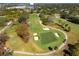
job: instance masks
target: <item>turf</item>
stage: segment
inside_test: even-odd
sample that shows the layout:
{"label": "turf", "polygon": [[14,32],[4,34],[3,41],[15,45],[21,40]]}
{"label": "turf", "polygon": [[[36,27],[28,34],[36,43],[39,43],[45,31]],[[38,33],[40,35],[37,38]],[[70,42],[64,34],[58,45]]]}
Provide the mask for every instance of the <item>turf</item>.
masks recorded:
{"label": "turf", "polygon": [[55,20],[53,21],[56,23],[58,23],[59,19],[60,20],[65,23],[68,24],[69,24],[70,28],[71,26],[71,31],[72,31],[78,34],[79,36],[79,25],[77,24],[75,24],[65,20],[65,19],[60,18],[56,18],[54,17]]}
{"label": "turf", "polygon": [[29,27],[32,32],[35,33],[35,32],[38,33],[42,31],[43,31],[41,26],[38,21],[39,18],[34,14],[32,15],[30,15],[30,17],[28,21],[29,23],[30,21]]}
{"label": "turf", "polygon": [[41,44],[46,44],[56,41],[57,39],[53,32],[49,32],[51,31],[47,32],[44,32],[39,34],[39,38],[41,42]]}
{"label": "turf", "polygon": [[[61,45],[63,43],[64,37],[63,33],[60,32],[56,30],[51,29],[49,30],[43,30],[43,28],[39,22],[40,18],[35,14],[31,14],[33,15],[30,15],[30,20],[29,18],[30,24],[29,23],[30,31],[31,29],[32,33],[36,33],[35,32],[39,35],[36,36],[38,36],[38,40],[36,42],[33,37],[33,40],[39,48],[41,48],[45,50],[45,51],[49,51],[48,48],[50,46],[53,48],[57,46],[57,47]],[[58,38],[53,34],[55,33],[57,33],[61,36]]]}
{"label": "turf", "polygon": [[[32,33],[37,33],[39,37],[39,40],[36,41],[33,39],[34,40],[30,39],[31,42],[25,43],[23,42],[21,38],[17,36],[16,29],[18,25],[12,27],[6,30],[6,32],[8,35],[9,36],[10,36],[9,40],[8,40],[6,45],[8,46],[6,47],[9,47],[14,50],[24,51],[33,52],[40,52],[42,48],[44,51],[44,52],[49,51],[48,48],[50,45],[53,49],[55,46],[60,46],[63,42],[64,38],[63,40],[64,36],[63,33],[59,32],[60,31],[53,30],[51,29],[47,31],[43,30],[42,26],[40,25],[38,21],[39,19],[39,18],[36,14],[32,14],[31,16],[30,14],[30,17],[28,21],[29,23],[30,21],[29,27],[29,31],[33,32],[31,33],[34,34]],[[60,38],[58,38],[53,34],[56,32],[60,34]],[[33,46],[33,44],[34,44],[34,45]]]}

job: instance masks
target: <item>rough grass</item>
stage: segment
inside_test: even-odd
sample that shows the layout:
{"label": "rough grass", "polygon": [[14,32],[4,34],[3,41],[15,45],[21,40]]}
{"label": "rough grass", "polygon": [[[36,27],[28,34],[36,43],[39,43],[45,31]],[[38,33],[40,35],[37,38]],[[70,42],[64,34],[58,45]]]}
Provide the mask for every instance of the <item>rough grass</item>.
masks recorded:
{"label": "rough grass", "polygon": [[6,30],[6,32],[10,38],[8,40],[6,43],[6,46],[16,51],[23,51],[28,52],[26,51],[31,52],[40,52],[38,53],[43,52],[43,50],[36,46],[32,40],[30,38],[28,42],[29,43],[26,43],[23,41],[22,40],[19,36],[18,37],[15,31],[15,30],[17,26],[13,26],[13,27]]}
{"label": "rough grass", "polygon": [[68,24],[69,24],[70,28],[71,26],[71,31],[74,32],[79,35],[79,25],[77,24],[75,24],[65,20],[66,19],[57,18],[53,18],[55,19],[54,22],[57,23],[58,23],[59,19],[60,20],[65,23]]}
{"label": "rough grass", "polygon": [[79,25],[77,24],[72,23],[65,20],[66,19],[57,18],[53,18],[55,19],[54,22],[57,23],[58,23],[59,19],[60,20],[65,23],[68,24],[69,24],[70,28],[71,26],[71,31],[67,33],[68,37],[68,43],[74,44],[73,43],[77,42],[77,41],[79,38]]}
{"label": "rough grass", "polygon": [[68,34],[67,32],[68,38],[68,39],[67,43],[74,44],[77,42],[78,42],[79,36],[74,32],[69,32]]}

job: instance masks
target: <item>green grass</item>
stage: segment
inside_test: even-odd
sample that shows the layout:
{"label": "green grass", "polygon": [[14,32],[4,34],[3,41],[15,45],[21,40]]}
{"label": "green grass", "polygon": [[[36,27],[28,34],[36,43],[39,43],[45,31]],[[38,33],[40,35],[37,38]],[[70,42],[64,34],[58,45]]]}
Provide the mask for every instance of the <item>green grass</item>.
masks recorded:
{"label": "green grass", "polygon": [[[28,44],[28,43],[23,42],[22,39],[19,36],[17,36],[16,29],[18,25],[14,26],[8,29],[5,31],[9,37],[8,41],[6,43],[7,46],[10,48],[17,51],[18,50],[18,51],[33,51],[33,50],[30,43]],[[30,44],[30,45],[29,44]],[[28,47],[29,46],[29,47]]]}
{"label": "green grass", "polygon": [[[49,51],[48,48],[50,46],[53,48],[57,46],[59,46],[63,43],[64,37],[63,33],[60,32],[56,30],[51,29],[47,31],[43,30],[43,27],[39,24],[39,20],[40,20],[38,16],[36,14],[32,14],[30,17],[29,22],[30,22],[29,26],[31,31],[33,32],[31,33],[37,33],[38,35],[38,41],[35,41],[33,38],[34,41],[37,45],[38,46],[46,51]],[[58,39],[54,34],[54,33],[58,33],[60,36]]]}
{"label": "green grass", "polygon": [[[49,51],[48,47],[51,46],[53,49],[54,47],[59,47],[63,43],[64,37],[63,33],[61,33],[61,32],[57,31],[56,30],[54,31],[54,30],[53,31],[52,30],[45,33],[46,32],[38,34],[39,37],[41,37],[41,38],[39,38],[39,40],[38,41],[35,41],[36,44],[41,48],[44,49],[45,51]],[[60,37],[58,38],[58,37],[56,37],[54,34],[55,32],[59,34]],[[42,36],[41,34],[43,34]],[[52,32],[51,32],[52,31]],[[51,36],[50,36],[51,35]]]}
{"label": "green grass", "polygon": [[30,19],[27,21],[30,22],[29,26],[31,31],[34,33],[34,32],[38,33],[42,31],[43,31],[41,26],[38,21],[39,17],[38,17],[34,14],[32,15],[30,15]]}
{"label": "green grass", "polygon": [[[39,19],[39,18],[36,14],[32,14],[31,16],[30,14],[30,19],[27,21],[30,22],[29,27],[29,31],[33,32],[31,33],[36,33],[34,32],[38,33],[39,39],[40,40],[36,41],[34,39],[30,39],[33,40],[33,41],[36,45],[37,47],[42,49],[46,52],[47,51],[49,51],[48,48],[50,46],[53,48],[57,46],[59,46],[63,43],[64,37],[63,33],[60,32],[56,30],[51,29],[47,31],[43,30],[42,26],[40,25],[38,21]],[[14,50],[22,51],[35,52],[37,51],[37,49],[33,49],[35,48],[32,44],[31,42],[25,43],[23,42],[21,38],[17,36],[16,30],[17,26],[20,26],[18,25],[14,25],[14,26],[10,28],[5,31],[8,35],[9,36],[10,36],[9,40],[7,42],[7,46]],[[58,38],[53,34],[56,32],[61,36]],[[38,50],[38,51],[39,51],[40,50]]]}
{"label": "green grass", "polygon": [[41,42],[41,44],[47,44],[52,42],[53,40],[53,42],[57,40],[57,39],[53,32],[43,32],[39,34],[39,38]]}
{"label": "green grass", "polygon": [[71,26],[71,31],[72,31],[79,35],[79,25],[77,24],[75,24],[65,20],[66,19],[58,18],[54,18],[54,22],[57,23],[58,23],[59,19],[60,20],[65,23],[68,24],[69,24],[70,28]]}

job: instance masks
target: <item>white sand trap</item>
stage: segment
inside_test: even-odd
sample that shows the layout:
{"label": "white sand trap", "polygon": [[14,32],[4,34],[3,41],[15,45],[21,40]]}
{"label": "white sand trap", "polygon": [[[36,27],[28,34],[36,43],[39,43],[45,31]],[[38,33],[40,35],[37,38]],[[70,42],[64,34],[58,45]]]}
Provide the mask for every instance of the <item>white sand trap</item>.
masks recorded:
{"label": "white sand trap", "polygon": [[43,28],[43,30],[49,30],[49,28]]}
{"label": "white sand trap", "polygon": [[35,38],[34,36],[34,40],[38,40],[38,39],[37,35]]}
{"label": "white sand trap", "polygon": [[35,36],[38,34],[36,33],[32,34]]}
{"label": "white sand trap", "polygon": [[42,21],[39,21],[40,24],[42,24]]}
{"label": "white sand trap", "polygon": [[55,36],[58,37],[59,37],[58,33],[55,33]]}

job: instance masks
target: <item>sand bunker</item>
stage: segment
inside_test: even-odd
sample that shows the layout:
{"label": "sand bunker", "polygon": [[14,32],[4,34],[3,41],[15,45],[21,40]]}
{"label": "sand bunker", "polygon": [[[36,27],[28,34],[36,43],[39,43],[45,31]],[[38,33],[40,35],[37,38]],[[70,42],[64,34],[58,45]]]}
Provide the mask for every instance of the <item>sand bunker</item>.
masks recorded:
{"label": "sand bunker", "polygon": [[51,30],[48,28],[43,28],[43,30]]}
{"label": "sand bunker", "polygon": [[38,37],[36,36],[35,35],[34,40],[38,40]]}
{"label": "sand bunker", "polygon": [[54,33],[56,37],[59,37],[58,33]]}
{"label": "sand bunker", "polygon": [[36,36],[37,34],[38,33],[34,33],[33,36]]}

